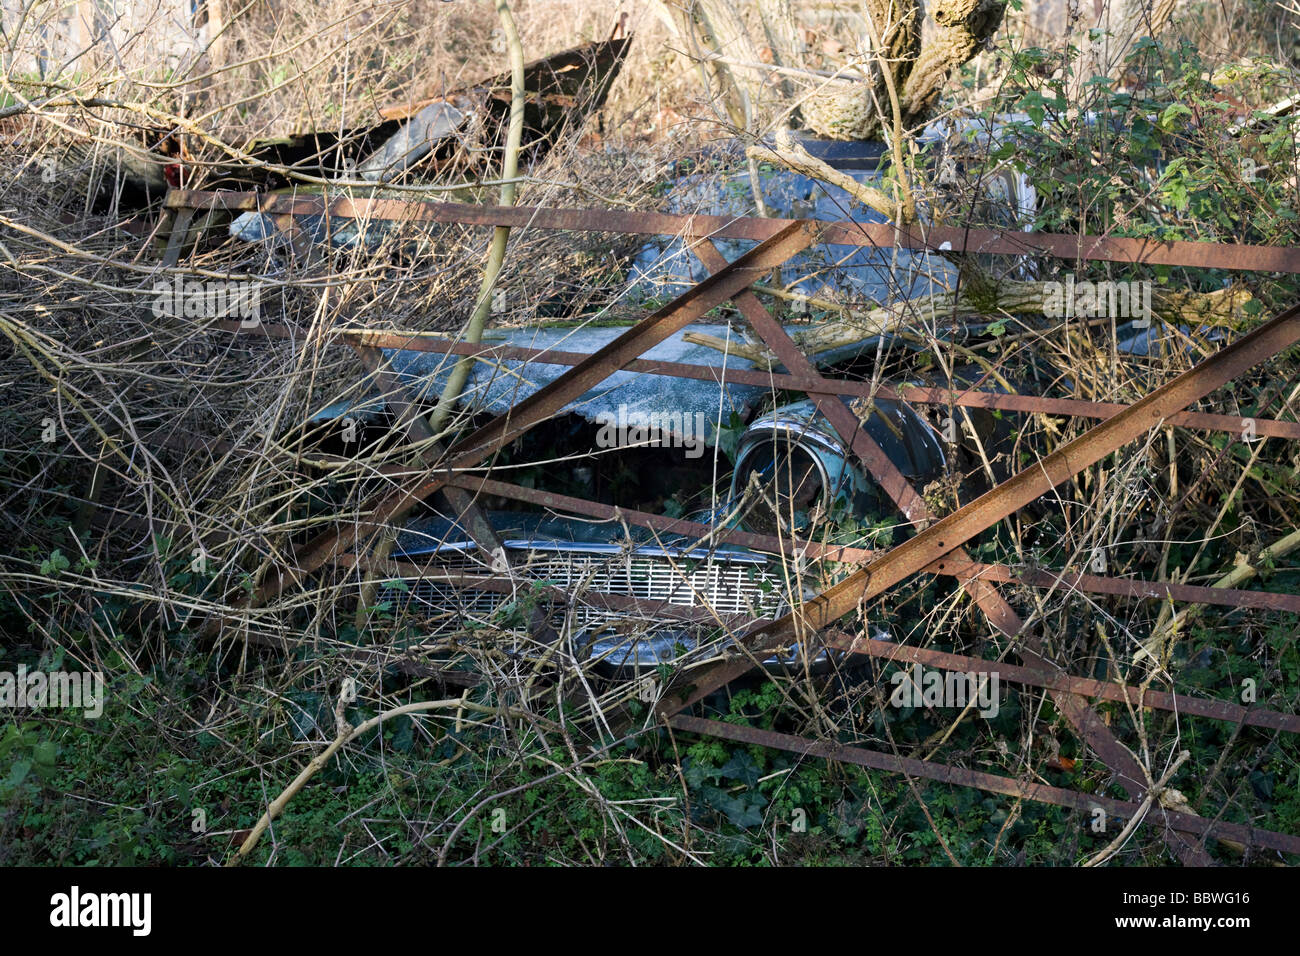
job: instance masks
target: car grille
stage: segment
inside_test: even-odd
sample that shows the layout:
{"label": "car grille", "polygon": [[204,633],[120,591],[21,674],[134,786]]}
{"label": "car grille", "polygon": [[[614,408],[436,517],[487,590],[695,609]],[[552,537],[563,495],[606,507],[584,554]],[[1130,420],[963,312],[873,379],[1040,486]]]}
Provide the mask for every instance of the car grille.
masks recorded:
{"label": "car grille", "polygon": [[[513,542],[505,542],[513,580],[552,586],[570,595],[569,616],[578,627],[631,619],[655,621],[655,616],[637,611],[614,610],[582,600],[585,594],[619,595],[684,608],[707,608],[719,616],[742,615],[759,618],[774,618],[788,606],[782,570],[759,555],[737,551],[677,552],[659,549],[620,550],[616,546]],[[432,617],[438,630],[487,621],[504,606],[527,594],[527,587],[519,587],[513,595],[474,587],[471,583],[441,581],[441,575],[491,576],[494,572],[474,548],[443,549],[429,556],[428,576],[406,579],[406,593],[391,587],[386,591],[395,606]],[[550,608],[552,625],[558,628],[565,618],[565,608]]]}

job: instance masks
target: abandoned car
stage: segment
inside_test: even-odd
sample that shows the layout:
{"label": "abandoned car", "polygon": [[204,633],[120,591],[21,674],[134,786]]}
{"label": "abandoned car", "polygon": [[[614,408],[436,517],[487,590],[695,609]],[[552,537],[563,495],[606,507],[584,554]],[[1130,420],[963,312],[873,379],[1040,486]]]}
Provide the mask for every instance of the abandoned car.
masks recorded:
{"label": "abandoned car", "polygon": [[[447,504],[433,505],[405,522],[390,557],[403,569],[401,578],[387,580],[382,600],[432,635],[488,625],[518,634],[521,654],[538,647],[538,624],[578,659],[602,664],[607,671],[655,667],[673,661],[687,666],[715,655],[751,622],[780,616],[849,570],[719,541],[715,532],[732,530],[779,539],[797,536],[877,548],[908,532],[897,522],[892,504],[811,400],[726,380],[725,369],[753,369],[754,362],[697,341],[737,336],[725,325],[690,325],[646,353],[646,358],[719,368],[721,383],[622,370],[519,439],[485,469],[470,476],[476,499],[500,544],[500,553],[488,555],[471,534],[467,523]],[[624,330],[614,326],[581,329],[534,327],[489,333],[489,343],[542,351],[536,359],[476,361],[460,403],[465,424],[502,412],[557,378],[569,367],[545,362],[545,351],[597,351]],[[918,489],[950,472],[953,464],[968,470],[970,453],[960,430],[947,441],[939,421],[912,406],[880,398],[853,405],[862,427]],[[436,352],[390,351],[391,366],[409,390],[431,405],[442,391],[456,358]],[[602,520],[566,512],[564,497],[688,520],[711,533],[655,531],[622,520]],[[380,396],[323,408],[312,421],[322,432],[384,417]],[[785,648],[764,662],[769,670],[822,671],[831,661],[824,650],[805,660],[797,647]],[[812,357],[821,366],[871,362],[880,343],[872,340]],[[528,501],[509,500],[498,484],[474,489],[474,475],[533,491]],[[993,442],[997,423],[988,415],[977,418]]]}
{"label": "abandoned car", "polygon": [[[489,626],[517,635],[520,653],[552,653],[558,640],[573,657],[615,671],[700,662],[716,655],[751,622],[781,616],[849,570],[715,540],[723,529],[783,539],[793,536],[878,548],[908,533],[866,469],[811,401],[797,394],[728,380],[725,370],[767,368],[763,361],[743,355],[744,333],[726,323],[697,323],[669,337],[641,357],[719,369],[715,381],[620,370],[510,446],[476,475],[534,492],[526,502],[485,485],[471,491],[500,546],[487,554],[459,512],[444,500],[407,520],[390,553],[404,572],[387,582],[380,602],[432,634]],[[898,250],[813,245],[783,266],[799,302],[821,294],[874,303],[923,298],[952,288],[956,268],[944,257]],[[582,319],[577,326],[548,325],[490,331],[483,344],[542,353],[474,362],[456,409],[462,427],[504,413],[566,372],[570,365],[546,362],[546,351],[594,354],[625,329]],[[878,397],[851,405],[863,428],[916,488],[971,470],[966,435],[907,404]],[[790,172],[764,171],[769,205],[776,215],[881,220],[842,190]],[[698,264],[678,240],[652,240],[634,257],[628,276],[632,299],[663,300],[702,278]],[[387,362],[418,407],[431,408],[442,394],[458,357],[436,351],[385,349]],[[870,381],[882,350],[913,352],[919,347],[906,337],[875,335],[808,354],[818,367]],[[677,180],[669,201],[672,210],[745,215],[744,189],[689,171]],[[694,522],[695,533],[656,531],[617,519],[597,519],[555,503],[565,496]],[[382,395],[332,405],[316,413],[309,424],[321,435],[346,423],[380,422],[388,412]],[[843,144],[827,160],[863,181],[879,177],[874,144]],[[833,662],[829,655],[788,646],[766,660],[768,670],[824,670]],[[231,228],[236,238],[275,242],[276,225],[251,213]],[[967,424],[991,443],[1000,425],[985,411],[971,408]],[[369,241],[369,232],[315,234],[318,242]],[[720,244],[729,259],[754,245],[742,241]]]}

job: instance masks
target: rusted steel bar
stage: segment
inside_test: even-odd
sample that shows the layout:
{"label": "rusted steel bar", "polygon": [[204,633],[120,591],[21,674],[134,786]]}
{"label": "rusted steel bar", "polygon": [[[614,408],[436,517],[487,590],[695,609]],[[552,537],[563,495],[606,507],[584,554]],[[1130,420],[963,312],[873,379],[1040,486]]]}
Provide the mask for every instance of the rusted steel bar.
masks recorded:
{"label": "rusted steel bar", "polygon": [[454,470],[476,466],[500,448],[538,424],[643,353],[754,282],[758,276],[779,265],[815,241],[817,235],[802,223],[796,223],[736,260],[728,269],[707,279],[628,330],[623,335],[528,398],[461,441],[449,450],[444,474],[408,483],[373,502],[368,519],[318,535],[297,551],[290,563],[274,565],[251,595],[231,594],[230,603],[236,607],[258,606],[280,594],[285,586],[318,568],[358,540],[358,536],[401,518],[414,506],[443,487]]}
{"label": "rusted steel bar", "polygon": [[[810,380],[805,376],[748,369],[735,369],[658,360],[639,359],[626,366],[629,371],[714,382],[725,382],[808,392],[812,388],[845,396],[901,400],[918,404],[950,405],[1101,419],[1112,417],[1128,407],[1122,404],[983,391],[975,389],[951,390],[937,387],[891,386],[835,379]],[[575,365],[589,357],[584,353],[510,346],[478,345],[413,334],[348,331],[343,335],[380,348],[470,356],[493,360],[535,361],[547,364]],[[1192,412],[1181,412],[1169,418],[1169,424],[1194,429],[1240,434],[1245,426],[1242,416]],[[1252,418],[1256,436],[1300,439],[1300,422]]]}
{"label": "rusted steel bar", "polygon": [[177,265],[187,239],[191,224],[197,207],[177,206],[169,226],[169,233],[163,256],[163,266],[171,268]]}
{"label": "rusted steel bar", "polygon": [[[493,495],[604,520],[626,520],[629,524],[668,534],[679,534],[704,541],[737,545],[761,552],[818,561],[861,564],[882,552],[848,545],[830,545],[797,537],[780,537],[708,525],[508,483],[478,475],[466,474],[453,478],[448,484],[476,493]],[[978,562],[950,554],[943,559],[943,570],[935,562],[920,573],[964,577],[977,577],[992,582],[1020,584],[1046,588],[1057,588],[1146,600],[1171,600],[1224,606],[1300,613],[1300,595],[1180,584]],[[414,473],[395,471],[393,475]]]}
{"label": "rusted steel bar", "polygon": [[[1090,812],[1098,806],[1113,817],[1128,820],[1141,809],[1139,801],[1123,801],[993,774],[846,745],[819,741],[762,729],[681,715],[667,721],[674,729],[856,765],[872,769],[975,788],[988,792]],[[1262,848],[1300,855],[1300,837],[1292,835],[1163,809],[1156,800],[1146,817],[1152,824],[1195,836],[1224,838]]]}
{"label": "rusted steel bar", "polygon": [[[1300,306],[1292,308],[1148,395],[1123,412],[1098,425],[979,498],[933,524],[810,601],[793,614],[754,630],[743,642],[754,652],[793,636],[799,630],[820,629],[930,564],[946,570],[946,556],[974,536],[1163,421],[1167,416],[1205,395],[1300,339]],[[748,669],[748,657],[723,667],[690,696],[684,706],[713,691]]]}
{"label": "rusted steel bar", "polygon": [[996,673],[1000,680],[1127,704],[1135,708],[1155,709],[1300,734],[1300,716],[1262,708],[1247,707],[1228,701],[1200,698],[1149,689],[1145,692],[1114,682],[1073,676],[1057,670],[1046,671],[1003,661],[993,661],[869,638],[830,633],[820,639],[824,646],[894,662],[917,663],[950,671]]}
{"label": "rusted steel bar", "polygon": [[[876,483],[886,492],[909,522],[929,524],[934,518],[926,502],[838,396],[817,387],[819,373],[752,292],[743,291],[734,300],[767,347],[775,353],[789,371],[814,383],[808,394],[823,415],[868,469]],[[1138,797],[1145,785],[1146,772],[1131,751],[1123,747],[1081,697],[1053,691],[1053,701],[1074,730],[1117,776],[1120,783],[1131,796]],[[1019,639],[1019,655],[1029,664],[1045,668],[1047,662],[1041,655],[1041,641],[1034,635],[1024,635],[1025,623],[992,584],[962,573],[958,578],[992,625],[1012,639]],[[1183,837],[1171,833],[1164,835],[1170,848],[1186,865],[1207,865],[1211,862],[1204,849],[1188,843]],[[694,247],[703,264],[712,271],[725,267],[725,258],[712,242],[701,242]],[[802,629],[796,620],[791,637],[803,640]],[[697,680],[706,686],[715,678],[705,675]],[[725,673],[728,663],[714,665],[719,674]]]}
{"label": "rusted steel bar", "polygon": [[1300,594],[1220,588],[1035,568],[985,564],[954,553],[924,569],[926,573],[950,574],[960,576],[967,574],[991,582],[1018,584],[1044,588],[1063,588],[1067,590],[1145,600],[1171,600],[1220,606],[1300,613]]}
{"label": "rusted steel bar", "polygon": [[174,210],[187,209],[235,212],[258,211],[267,196],[261,193],[229,190],[218,190],[214,191],[179,189],[169,189],[164,199],[164,208]]}
{"label": "rusted steel bar", "polygon": [[[690,216],[624,210],[486,206],[371,198],[328,197],[320,194],[272,195],[171,190],[164,203],[168,209],[218,209],[234,212],[259,211],[267,215],[316,215],[351,219],[531,228],[767,241],[797,220],[694,215]],[[822,243],[917,250],[1044,256],[1067,260],[1090,260],[1265,272],[1300,273],[1300,248],[1041,233],[979,228],[937,227],[897,228],[892,224],[811,221],[822,233]]]}
{"label": "rusted steel bar", "polygon": [[[807,378],[786,373],[707,366],[660,360],[636,359],[625,367],[629,371],[721,383],[726,382],[806,392],[813,387],[845,396],[898,400],[919,404],[986,408],[1006,411],[1107,419],[1129,407],[1123,404],[985,391],[972,388],[953,390],[937,387],[873,385],[867,382],[832,379],[810,382]],[[588,353],[498,345],[476,345],[421,333],[390,333],[350,330],[325,330],[376,348],[479,357],[488,360],[536,361],[556,365],[576,365],[590,357]],[[1245,427],[1245,416],[1183,411],[1170,417],[1167,424],[1198,430],[1241,434]],[[301,340],[304,334],[283,325],[263,324],[248,330],[236,322],[217,321],[212,327],[239,334],[255,333],[274,339]],[[1251,417],[1256,436],[1300,440],[1300,422]]]}

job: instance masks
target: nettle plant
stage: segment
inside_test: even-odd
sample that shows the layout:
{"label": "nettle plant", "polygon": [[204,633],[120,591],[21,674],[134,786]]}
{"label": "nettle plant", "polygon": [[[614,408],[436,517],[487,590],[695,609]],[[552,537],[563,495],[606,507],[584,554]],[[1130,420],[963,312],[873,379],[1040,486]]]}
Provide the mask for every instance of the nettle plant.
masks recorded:
{"label": "nettle plant", "polygon": [[[1276,106],[1295,93],[1295,72],[1262,59],[1212,71],[1196,48],[1186,42],[1163,44],[1146,37],[1134,43],[1120,81],[1088,73],[1093,59],[1086,46],[1054,51],[1032,48],[1005,54],[1000,92],[982,111],[969,136],[979,141],[973,172],[978,176],[1009,169],[1025,177],[1037,195],[1033,229],[1050,232],[1293,247],[1300,238],[1299,118]],[[1114,329],[1130,316],[1102,318],[1090,329],[1077,322],[1064,331],[1065,339],[1097,359],[1084,388],[1100,397],[1133,400],[1214,347],[1213,339],[1249,328],[1300,298],[1300,281],[1294,276],[1096,262],[1039,262],[1037,279],[1142,286],[1143,298],[1154,287],[1151,321],[1166,332],[1162,355],[1119,357]],[[1290,494],[1296,466],[1285,443],[1272,443],[1259,455],[1250,436],[1213,435],[1197,440],[1196,447],[1216,452],[1199,464],[1215,468],[1223,464],[1216,456],[1269,474],[1270,494]],[[1286,354],[1270,372],[1242,377],[1213,401],[1244,416],[1289,416],[1279,404],[1294,356]],[[1220,556],[1211,548],[1197,550],[1203,562],[1215,565]]]}
{"label": "nettle plant", "polygon": [[1191,44],[1164,45],[1146,37],[1134,44],[1122,85],[1105,76],[1080,77],[1088,58],[1075,46],[1059,54],[1035,48],[1010,54],[1002,95],[984,110],[989,123],[1009,112],[1024,114],[1007,124],[1006,135],[991,151],[992,160],[1010,163],[1033,183],[1040,201],[1035,225],[1039,230],[1209,241],[1288,245],[1300,238],[1296,117],[1272,115],[1267,105],[1283,98],[1296,82],[1288,70],[1263,62],[1213,74]]}

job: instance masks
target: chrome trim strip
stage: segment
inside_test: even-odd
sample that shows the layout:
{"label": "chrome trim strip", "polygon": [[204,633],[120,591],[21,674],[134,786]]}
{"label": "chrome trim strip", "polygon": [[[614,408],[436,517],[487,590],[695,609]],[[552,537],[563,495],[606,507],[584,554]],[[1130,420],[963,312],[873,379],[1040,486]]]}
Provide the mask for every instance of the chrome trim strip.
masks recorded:
{"label": "chrome trim strip", "polygon": [[794,433],[799,437],[830,451],[835,452],[847,459],[850,454],[841,442],[826,435],[819,430],[804,422],[794,419],[767,419],[754,422],[742,437],[742,442],[751,435],[767,432],[781,431]]}
{"label": "chrome trim strip", "polygon": [[[685,560],[708,560],[757,565],[767,565],[769,558],[754,552],[732,548],[694,548],[690,550],[669,548],[653,545],[641,545],[629,550],[621,545],[584,542],[570,542],[547,539],[510,539],[502,542],[503,547],[511,551],[532,551],[558,553],[577,553],[615,557],[620,556],[674,558]],[[426,548],[403,548],[400,553],[407,556],[424,556],[467,552],[477,547],[472,541],[458,541],[431,545]]]}
{"label": "chrome trim strip", "polygon": [[502,542],[505,548],[515,550],[562,552],[574,552],[612,556],[649,557],[658,557],[697,560],[721,560],[732,563],[767,564],[769,558],[752,552],[728,548],[709,549],[697,548],[687,551],[683,549],[666,548],[654,545],[641,545],[629,550],[619,545],[594,543],[528,539],[516,539]]}

